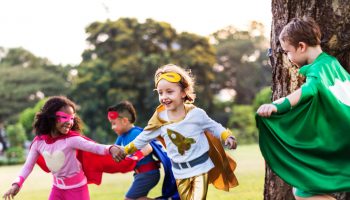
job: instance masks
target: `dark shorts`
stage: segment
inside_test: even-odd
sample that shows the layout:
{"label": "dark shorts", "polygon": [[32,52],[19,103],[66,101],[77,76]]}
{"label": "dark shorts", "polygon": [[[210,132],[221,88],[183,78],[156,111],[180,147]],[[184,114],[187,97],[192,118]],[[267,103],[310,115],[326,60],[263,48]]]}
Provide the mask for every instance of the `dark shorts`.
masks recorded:
{"label": "dark shorts", "polygon": [[156,186],[159,181],[160,177],[160,172],[158,168],[157,170],[153,170],[148,172],[138,174],[134,174],[134,180],[131,186],[126,195],[126,197],[132,199],[136,199],[142,197],[147,196],[150,190],[155,186]]}

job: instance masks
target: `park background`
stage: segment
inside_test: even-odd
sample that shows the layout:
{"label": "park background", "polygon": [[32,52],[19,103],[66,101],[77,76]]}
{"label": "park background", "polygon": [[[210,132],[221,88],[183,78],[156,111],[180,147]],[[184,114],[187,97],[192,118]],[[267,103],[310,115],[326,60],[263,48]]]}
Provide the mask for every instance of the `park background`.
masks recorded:
{"label": "park background", "polygon": [[[195,104],[208,112],[209,116],[231,129],[238,139],[240,146],[237,151],[229,152],[238,160],[237,175],[241,185],[228,193],[210,188],[208,199],[262,199],[264,171],[264,163],[257,146],[258,136],[254,120],[254,112],[261,103],[271,101],[271,68],[268,62],[269,34],[271,19],[271,1],[211,1],[195,2],[178,1],[174,2],[154,1],[141,2],[137,1],[120,2],[106,1],[15,1],[0,4],[0,49],[0,140],[1,144],[0,169],[0,193],[3,194],[8,188],[20,169],[20,164],[24,162],[28,145],[34,137],[31,126],[35,114],[43,104],[47,97],[54,95],[66,95],[79,105],[78,115],[84,120],[84,134],[101,143],[113,143],[117,136],[112,131],[106,117],[106,107],[127,99],[134,104],[138,113],[137,125],[144,126],[158,104],[158,98],[154,90],[153,75],[156,69],[162,65],[172,63],[191,69],[196,79],[196,88],[197,98]],[[132,179],[132,173],[124,175],[118,174],[106,175],[101,186],[90,185],[92,199],[122,199]],[[19,195],[17,199],[47,199],[51,186],[51,175],[43,173],[36,166]],[[159,195],[160,184],[152,191],[151,196]]]}

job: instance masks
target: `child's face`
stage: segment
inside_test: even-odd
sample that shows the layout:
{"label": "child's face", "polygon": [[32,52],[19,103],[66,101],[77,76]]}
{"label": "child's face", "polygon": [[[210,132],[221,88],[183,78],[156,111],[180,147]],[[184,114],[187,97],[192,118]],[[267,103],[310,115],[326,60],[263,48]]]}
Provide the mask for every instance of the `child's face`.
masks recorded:
{"label": "child's face", "polygon": [[56,124],[55,126],[56,130],[53,134],[53,136],[57,136],[60,134],[67,134],[74,124],[74,121],[75,113],[72,107],[68,106],[64,106],[66,107],[63,107],[59,110],[56,113]]}
{"label": "child's face", "polygon": [[307,60],[305,50],[306,52],[305,47],[306,49],[305,43],[302,43],[300,42],[297,48],[289,43],[288,41],[281,41],[280,39],[281,46],[285,53],[288,57],[288,59],[300,68],[301,67],[306,64],[307,64]]}
{"label": "child's face", "polygon": [[170,111],[174,111],[181,107],[182,108],[183,108],[184,100],[182,99],[184,99],[186,95],[182,88],[180,87],[178,83],[173,83],[168,81],[164,79],[163,79],[158,82],[157,89],[158,94],[160,103],[165,106],[166,109]]}
{"label": "child's face", "polygon": [[109,119],[109,122],[110,120],[112,130],[119,135],[123,134],[124,133],[129,130],[125,130],[129,127],[128,124],[128,119],[124,117],[118,117],[115,119]]}

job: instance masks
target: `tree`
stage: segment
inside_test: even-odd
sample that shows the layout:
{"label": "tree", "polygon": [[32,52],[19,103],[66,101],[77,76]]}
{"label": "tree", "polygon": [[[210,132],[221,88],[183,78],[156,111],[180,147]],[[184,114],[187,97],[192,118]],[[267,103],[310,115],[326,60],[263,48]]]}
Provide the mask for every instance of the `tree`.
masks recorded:
{"label": "tree", "polygon": [[178,33],[167,23],[147,19],[143,24],[132,18],[122,18],[116,21],[96,22],[89,25],[86,29],[88,35],[87,39],[89,46],[83,53],[83,60],[78,67],[78,75],[75,81],[74,91],[71,95],[81,108],[79,112],[84,120],[91,130],[91,138],[101,141],[105,140],[107,136],[101,136],[101,138],[96,138],[96,130],[103,130],[107,133],[110,129],[106,115],[106,111],[107,107],[117,103],[122,100],[128,100],[132,102],[138,112],[138,125],[144,125],[150,117],[159,103],[156,93],[154,91],[154,74],[157,68],[165,64],[173,63],[192,70],[197,79],[197,95],[203,98],[199,98],[198,104],[207,108],[211,108],[213,96],[210,89],[210,85],[214,78],[214,74],[212,68],[215,62],[215,53],[213,48],[209,43],[207,38],[188,33]]}
{"label": "tree", "polygon": [[265,87],[256,94],[254,99],[252,105],[248,105],[236,104],[234,105],[229,113],[229,119],[226,127],[230,127],[237,138],[240,144],[245,144],[258,143],[258,130],[255,123],[255,112],[261,104],[271,102],[271,98],[272,92],[270,87]]}
{"label": "tree", "polygon": [[253,110],[256,111],[260,106],[261,105],[265,103],[270,103],[271,101],[272,96],[272,92],[270,87],[265,87],[259,91],[256,95],[252,105],[253,106]]}
{"label": "tree", "polygon": [[264,27],[262,23],[252,21],[249,29],[245,31],[241,31],[231,26],[229,26],[218,31],[213,34],[213,38],[215,39],[217,52],[217,64],[215,68],[218,73],[216,76],[221,78],[216,79],[216,90],[229,89],[234,89],[236,92],[235,103],[240,104],[251,104],[257,92],[264,87],[270,84],[271,76],[270,68],[268,65],[268,58],[266,55],[268,43],[264,35]]}
{"label": "tree", "polygon": [[44,98],[37,102],[34,107],[31,107],[27,108],[19,114],[19,122],[23,127],[25,131],[26,135],[26,137],[30,140],[32,140],[34,138],[33,129],[33,125],[32,127],[35,117],[36,113],[40,111],[40,110],[44,105],[47,100],[47,98]]}
{"label": "tree", "polygon": [[0,54],[4,55],[0,58],[0,122],[16,121],[19,113],[25,108],[33,106],[37,101],[45,96],[57,95],[60,94],[64,95],[68,92],[70,84],[68,78],[69,71],[72,67],[68,66],[64,67],[59,65],[53,65],[46,59],[37,57],[25,49],[19,48],[4,50]]}
{"label": "tree", "polygon": [[[327,0],[320,3],[316,1],[303,1],[293,0],[289,1],[285,0],[272,0],[272,11],[273,17],[271,37],[271,49],[270,62],[272,66],[272,78],[273,100],[274,100],[287,95],[300,86],[304,80],[297,76],[297,70],[281,52],[281,48],[278,37],[282,29],[292,18],[297,17],[309,16],[315,19],[319,24],[323,34],[321,45],[324,51],[337,57],[343,66],[349,71],[350,69],[350,30],[348,26],[350,23],[350,9],[349,2],[344,0],[336,1]],[[291,187],[279,179],[267,166],[266,171],[264,195],[264,199],[271,199],[278,200],[293,199]],[[349,194],[344,193],[336,195],[338,199],[345,199],[350,198]]]}

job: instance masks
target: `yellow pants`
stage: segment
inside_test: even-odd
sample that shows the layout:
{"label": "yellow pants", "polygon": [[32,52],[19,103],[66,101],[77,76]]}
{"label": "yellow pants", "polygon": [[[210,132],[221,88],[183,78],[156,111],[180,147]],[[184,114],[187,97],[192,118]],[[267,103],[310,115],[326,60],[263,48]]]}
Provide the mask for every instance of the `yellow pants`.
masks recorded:
{"label": "yellow pants", "polygon": [[205,200],[207,195],[208,187],[208,175],[209,174],[205,173],[200,175],[184,179],[176,179],[176,182],[179,194],[181,200]]}

